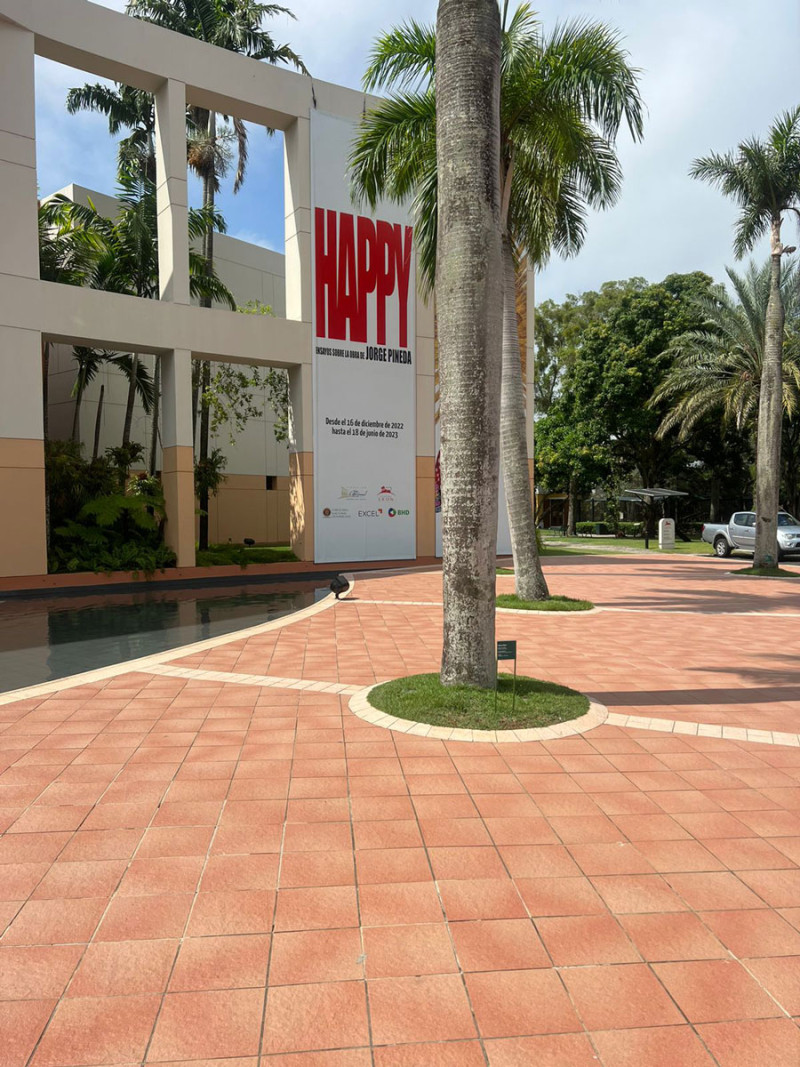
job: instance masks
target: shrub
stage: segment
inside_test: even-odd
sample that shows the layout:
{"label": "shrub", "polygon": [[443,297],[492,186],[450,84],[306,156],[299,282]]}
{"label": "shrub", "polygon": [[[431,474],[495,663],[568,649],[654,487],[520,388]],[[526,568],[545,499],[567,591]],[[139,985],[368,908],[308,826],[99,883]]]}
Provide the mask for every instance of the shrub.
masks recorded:
{"label": "shrub", "polygon": [[162,542],[165,516],[163,491],[159,479],[142,477],[127,485],[130,450],[109,450],[105,457],[87,462],[81,458],[79,447],[70,443],[55,442],[48,446],[47,467],[50,502],[51,537],[48,568],[52,572],[111,572],[120,570],[149,573],[175,565],[175,554]]}
{"label": "shrub", "polygon": [[630,537],[642,537],[644,526],[643,522],[625,522],[621,521],[617,523],[616,536],[621,538]]}
{"label": "shrub", "polygon": [[578,522],[576,525],[576,531],[577,535],[607,534],[610,532],[608,523],[604,522]]}

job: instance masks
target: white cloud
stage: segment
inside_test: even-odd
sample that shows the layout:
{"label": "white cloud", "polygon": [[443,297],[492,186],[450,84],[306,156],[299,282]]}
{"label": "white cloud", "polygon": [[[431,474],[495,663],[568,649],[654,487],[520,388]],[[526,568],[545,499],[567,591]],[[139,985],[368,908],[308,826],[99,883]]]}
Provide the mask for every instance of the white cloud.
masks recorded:
{"label": "white cloud", "polygon": [[[626,178],[620,203],[611,211],[591,219],[586,247],[575,260],[552,262],[537,281],[538,300],[597,287],[605,280],[640,275],[656,281],[670,272],[702,269],[721,280],[725,263],[733,263],[731,247],[735,208],[717,192],[687,177],[692,158],[713,150],[726,150],[752,134],[763,135],[776,114],[800,102],[797,84],[797,44],[800,39],[800,7],[795,0],[771,0],[767,29],[763,0],[676,0],[670,5],[639,0],[538,0],[536,7],[546,27],[568,18],[587,17],[613,23],[625,37],[634,64],[642,69],[642,91],[649,112],[644,141],[636,146],[623,136],[619,147]],[[436,13],[436,0],[339,0],[288,0],[298,20],[280,15],[271,22],[276,40],[293,44],[315,77],[358,88],[369,50],[376,34],[410,17],[432,23]],[[83,174],[92,171],[113,184],[113,156],[96,118],[64,119],[54,80],[49,85],[40,109],[40,125],[59,136],[59,148],[44,160],[61,174],[73,166]],[[273,186],[279,179],[278,161],[267,146],[253,144],[251,180],[238,198],[225,198],[230,231],[265,235],[266,247],[276,247],[282,226],[281,201]],[[125,0],[103,0],[106,6],[122,10]]]}

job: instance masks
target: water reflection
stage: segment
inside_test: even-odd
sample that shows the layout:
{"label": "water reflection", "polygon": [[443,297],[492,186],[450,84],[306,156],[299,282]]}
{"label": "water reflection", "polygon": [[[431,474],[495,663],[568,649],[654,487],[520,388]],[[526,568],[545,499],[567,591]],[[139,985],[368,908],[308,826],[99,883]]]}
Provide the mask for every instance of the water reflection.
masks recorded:
{"label": "water reflection", "polygon": [[313,582],[244,585],[216,590],[192,588],[124,594],[117,593],[65,598],[9,598],[0,602],[0,691],[10,690],[151,654],[255,625],[290,613],[315,602],[329,591]]}

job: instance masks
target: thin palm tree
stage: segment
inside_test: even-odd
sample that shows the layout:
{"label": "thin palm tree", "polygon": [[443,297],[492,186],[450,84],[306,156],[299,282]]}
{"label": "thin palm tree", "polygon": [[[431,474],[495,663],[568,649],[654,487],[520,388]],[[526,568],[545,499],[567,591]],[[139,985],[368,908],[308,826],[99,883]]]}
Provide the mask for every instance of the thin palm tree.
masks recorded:
{"label": "thin palm tree", "polygon": [[737,258],[742,258],[766,234],[770,238],[770,284],[766,315],[758,415],[756,468],[756,528],[754,568],[774,567],[778,559],[777,526],[781,469],[781,441],[783,417],[783,375],[782,364],[785,313],[781,284],[782,256],[796,250],[783,244],[781,232],[784,215],[792,211],[800,219],[800,110],[799,106],[780,115],[770,127],[765,142],[754,137],[740,143],[735,151],[715,153],[696,159],[690,170],[691,176],[715,185],[738,205],[739,213],[735,226],[733,247]]}
{"label": "thin palm tree", "polygon": [[[537,552],[527,445],[527,425],[516,304],[516,281],[520,259],[526,256],[537,269],[546,262],[553,248],[563,255],[576,254],[585,238],[587,207],[609,207],[618,196],[622,176],[613,143],[624,121],[635,138],[641,137],[643,118],[637,83],[638,72],[630,66],[617,34],[603,24],[580,20],[564,23],[546,37],[528,2],[520,5],[509,21],[507,1],[503,13],[500,116],[501,130],[501,228],[503,243],[503,355],[501,449],[518,595],[524,599],[542,599],[549,595]],[[423,291],[431,290],[437,245],[436,102],[436,35],[433,28],[411,21],[383,35],[376,41],[364,79],[365,89],[390,88],[390,98],[365,115],[350,161],[355,194],[373,205],[384,195],[401,202],[411,197]]]}
{"label": "thin palm tree", "polygon": [[495,637],[495,585],[499,443],[498,423],[501,364],[501,277],[499,155],[500,20],[496,0],[439,0],[437,23],[439,47],[436,93],[440,132],[435,147],[439,189],[437,226],[440,234],[435,272],[439,304],[438,327],[441,435],[443,556],[443,648],[440,678],[444,685],[469,684],[491,689],[496,686]]}
{"label": "thin palm tree", "polygon": [[[650,402],[655,406],[666,399],[675,401],[659,427],[659,437],[679,427],[679,439],[686,440],[697,423],[714,410],[721,410],[723,421],[742,429],[754,422],[758,409],[764,360],[767,315],[771,290],[772,265],[770,261],[760,266],[751,261],[744,274],[726,268],[734,294],[718,285],[712,293],[704,294],[694,301],[703,325],[678,337],[669,347],[676,360]],[[797,267],[781,272],[781,295],[785,311],[785,346],[782,364],[783,412],[794,417],[800,405],[800,352],[796,343],[800,303]]]}
{"label": "thin palm tree", "polygon": [[119,369],[128,381],[129,388],[140,401],[145,414],[151,414],[154,406],[156,385],[146,366],[132,355],[127,353],[123,354],[76,345],[73,349],[73,356],[77,364],[76,378],[71,394],[75,401],[73,412],[72,441],[79,446],[81,441],[80,420],[81,408],[86,389],[93,382],[104,365],[110,365]]}
{"label": "thin palm tree", "polygon": [[[76,204],[61,196],[55,199],[73,232],[91,235],[94,245],[94,252],[85,275],[85,283],[93,288],[156,300],[159,293],[156,196],[154,183],[140,174],[122,171],[119,176],[117,193],[118,213],[112,218],[102,215],[90,200],[87,205]],[[190,293],[197,299],[213,299],[235,309],[233,296],[200,252],[189,249]],[[135,398],[142,378],[140,371],[141,362],[138,353],[121,358],[117,364],[124,372],[130,362],[129,382],[121,447],[129,447]],[[188,216],[189,237],[196,242],[211,224],[224,232],[225,224],[218,212],[211,213],[202,209],[190,209]]]}
{"label": "thin palm tree", "polygon": [[[274,64],[286,63],[307,74],[303,60],[286,44],[276,44],[271,34],[263,25],[265,20],[279,14],[295,18],[290,10],[279,5],[262,3],[255,0],[127,0],[126,13],[132,16],[242,55]],[[197,133],[189,147],[189,163],[201,179],[203,186],[203,208],[213,217],[220,180],[229,166],[231,137],[235,138],[237,163],[233,189],[237,193],[244,180],[248,157],[248,134],[244,122],[236,117],[232,118],[232,135],[228,128],[218,129],[216,112],[198,108],[189,108],[190,121]],[[211,384],[211,364],[203,360],[193,394],[195,410],[199,396],[200,412],[199,462],[208,460],[210,432],[210,412],[206,400]],[[199,547],[208,548],[208,493],[203,489],[200,499]],[[202,253],[210,266],[214,261],[214,225],[209,225],[203,235]],[[201,306],[210,307],[213,299],[208,295],[200,300]]]}
{"label": "thin palm tree", "polygon": [[[38,227],[40,274],[42,280],[63,284],[78,285],[86,284],[99,247],[96,235],[84,232],[76,232],[71,222],[68,209],[58,200],[51,199],[40,203],[38,209]],[[42,399],[43,439],[47,455],[49,439],[49,377],[51,342],[42,339]],[[48,466],[45,462],[45,519],[48,548],[50,544],[50,495]]]}
{"label": "thin palm tree", "polygon": [[153,95],[147,92],[121,83],[111,85],[100,83],[89,83],[70,89],[67,94],[66,107],[69,114],[75,114],[81,111],[90,111],[104,115],[107,119],[110,136],[117,137],[125,130],[129,131],[127,136],[121,138],[118,145],[118,170],[137,173],[152,182],[156,181],[155,134],[155,109]]}

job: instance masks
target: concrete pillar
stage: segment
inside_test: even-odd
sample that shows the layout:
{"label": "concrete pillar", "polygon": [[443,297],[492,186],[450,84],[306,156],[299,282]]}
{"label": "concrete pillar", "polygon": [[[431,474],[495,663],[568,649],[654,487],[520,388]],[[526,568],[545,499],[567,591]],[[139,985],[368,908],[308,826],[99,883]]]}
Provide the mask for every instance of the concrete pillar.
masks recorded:
{"label": "concrete pillar", "polygon": [[161,355],[162,381],[162,479],[167,517],[165,533],[166,542],[176,553],[178,567],[195,566],[195,517],[194,466],[192,438],[191,387],[191,353],[186,350],[176,350]]}
{"label": "concrete pillar", "polygon": [[[5,519],[0,525],[0,576],[41,575],[47,571],[41,334],[36,331],[0,326],[0,495]],[[39,278],[34,100],[34,34],[0,21],[0,236],[0,275]]]}
{"label": "concrete pillar", "polygon": [[[156,124],[156,169],[160,300],[189,305],[188,208],[186,155],[185,84],[169,78],[155,94]],[[191,400],[191,352],[177,349],[161,356],[162,424],[162,477],[167,517],[165,536],[167,544],[176,552],[178,567],[195,566],[195,514],[194,469]]]}
{"label": "concrete pillar", "polygon": [[284,137],[285,238],[285,284],[286,318],[307,322],[312,320],[311,197],[310,119],[297,119],[285,130]]}
{"label": "concrete pillar", "polygon": [[[285,284],[286,318],[311,323],[312,317],[311,194],[310,119],[296,119],[284,133],[285,237]],[[290,535],[293,551],[301,560],[314,561],[313,463],[313,381],[312,367],[309,363],[292,368],[289,373],[290,409]]]}
{"label": "concrete pillar", "polygon": [[301,560],[314,561],[314,487],[313,454],[313,378],[312,365],[308,363],[293,367],[289,371],[290,418],[289,423],[289,468],[290,538],[293,552]]}
{"label": "concrete pillar", "polygon": [[189,304],[188,211],[186,148],[186,103],[185,84],[169,78],[155,94],[156,128],[156,167],[159,273],[160,299],[179,304]]}

